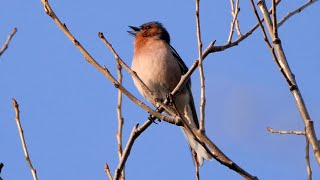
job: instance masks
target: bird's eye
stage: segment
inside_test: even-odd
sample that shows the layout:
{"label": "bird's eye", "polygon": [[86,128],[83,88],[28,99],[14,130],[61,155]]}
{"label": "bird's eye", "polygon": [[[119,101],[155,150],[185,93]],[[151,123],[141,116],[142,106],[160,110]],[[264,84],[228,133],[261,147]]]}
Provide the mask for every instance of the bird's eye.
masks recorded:
{"label": "bird's eye", "polygon": [[145,28],[146,30],[151,29],[151,26],[146,26]]}

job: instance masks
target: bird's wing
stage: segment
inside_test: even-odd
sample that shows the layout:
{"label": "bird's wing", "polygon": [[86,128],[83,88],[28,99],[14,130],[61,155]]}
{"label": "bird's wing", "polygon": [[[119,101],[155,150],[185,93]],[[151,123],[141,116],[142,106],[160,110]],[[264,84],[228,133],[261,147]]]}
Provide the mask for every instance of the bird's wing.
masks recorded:
{"label": "bird's wing", "polygon": [[[191,89],[191,79],[189,79],[186,84],[186,86],[189,96],[189,105],[192,112],[193,119],[196,126],[199,130],[199,124],[197,115],[196,111],[193,97]],[[188,72],[188,68],[182,59],[174,48],[169,44],[170,47],[175,58],[176,59],[177,59],[180,69],[182,73],[182,74],[186,74]]]}

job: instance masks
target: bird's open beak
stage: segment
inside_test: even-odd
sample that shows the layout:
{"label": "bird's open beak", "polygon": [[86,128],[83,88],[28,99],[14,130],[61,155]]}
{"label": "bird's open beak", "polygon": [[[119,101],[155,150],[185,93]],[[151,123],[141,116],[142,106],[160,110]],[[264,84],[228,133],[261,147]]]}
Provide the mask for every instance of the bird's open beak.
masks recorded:
{"label": "bird's open beak", "polygon": [[128,26],[133,30],[131,31],[127,31],[128,33],[134,36],[136,36],[136,35],[140,30],[140,28],[132,26]]}

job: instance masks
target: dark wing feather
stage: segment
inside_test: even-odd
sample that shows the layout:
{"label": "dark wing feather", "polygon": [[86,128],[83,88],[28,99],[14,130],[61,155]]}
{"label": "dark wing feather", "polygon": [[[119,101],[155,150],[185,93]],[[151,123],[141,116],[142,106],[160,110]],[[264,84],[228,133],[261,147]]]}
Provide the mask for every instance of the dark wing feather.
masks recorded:
{"label": "dark wing feather", "polygon": [[[197,115],[196,111],[193,97],[191,89],[191,79],[189,79],[186,84],[186,87],[189,94],[190,99],[189,101],[190,109],[191,107],[194,122],[199,130],[199,124]],[[174,56],[178,61],[179,66],[182,73],[182,74],[186,74],[188,72],[188,68],[175,49],[169,44],[170,47]]]}

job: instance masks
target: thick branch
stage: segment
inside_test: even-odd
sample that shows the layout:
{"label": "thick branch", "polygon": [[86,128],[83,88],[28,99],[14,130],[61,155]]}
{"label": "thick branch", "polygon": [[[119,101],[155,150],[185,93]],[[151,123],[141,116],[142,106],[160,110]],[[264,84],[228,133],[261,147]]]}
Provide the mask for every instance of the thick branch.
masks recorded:
{"label": "thick branch", "polygon": [[33,166],[30,158],[26,144],[22,127],[20,121],[20,116],[19,105],[15,99],[13,98],[12,98],[14,109],[16,114],[16,118],[15,118],[17,126],[19,131],[20,137],[22,144],[22,146],[24,153],[26,161],[30,169],[33,176],[33,179],[36,180],[38,179],[37,175],[36,170]]}
{"label": "thick branch", "polygon": [[293,95],[297,105],[299,111],[302,117],[303,122],[306,128],[306,134],[310,143],[311,143],[315,156],[318,162],[319,165],[320,163],[320,149],[318,141],[313,126],[313,122],[312,122],[302,96],[299,89],[295,79],[295,77],[292,72],[287,61],[284,51],[282,47],[281,41],[277,34],[273,33],[274,32],[272,22],[269,14],[264,0],[259,0],[258,5],[266,21],[266,25],[270,36],[272,39],[273,43],[273,47],[279,60],[280,68],[281,69],[283,69],[283,74],[286,80],[288,81],[290,90]]}

